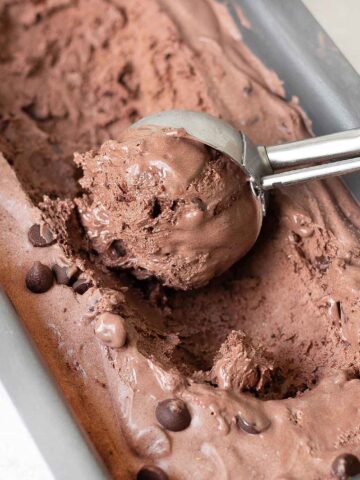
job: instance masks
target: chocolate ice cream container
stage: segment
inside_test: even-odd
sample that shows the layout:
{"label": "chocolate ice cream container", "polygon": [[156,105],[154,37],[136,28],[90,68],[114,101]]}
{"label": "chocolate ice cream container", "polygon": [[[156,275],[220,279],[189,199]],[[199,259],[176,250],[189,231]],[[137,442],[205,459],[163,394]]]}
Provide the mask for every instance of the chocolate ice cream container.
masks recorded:
{"label": "chocolate ice cream container", "polygon": [[[270,9],[268,0],[234,0],[228,2],[228,8],[245,42],[256,55],[284,81],[287,95],[296,97],[313,122],[313,129],[317,136],[357,127],[360,123],[360,77],[345,58],[331,39],[300,1],[272,0]],[[16,313],[5,295],[0,293],[0,312],[2,320],[0,340],[0,382],[12,399],[14,404],[55,478],[61,480],[70,478],[95,480],[108,478],[95,453],[80,430],[56,388],[48,370],[41,363],[30,340],[22,328]],[[356,199],[360,199],[360,175],[352,174],[343,179]],[[241,8],[251,27],[244,27],[239,17],[237,7]],[[20,351],[16,361],[10,358],[16,348]],[[35,393],[39,403],[32,403],[27,400]],[[51,434],[47,426],[50,420],[52,424]]]}

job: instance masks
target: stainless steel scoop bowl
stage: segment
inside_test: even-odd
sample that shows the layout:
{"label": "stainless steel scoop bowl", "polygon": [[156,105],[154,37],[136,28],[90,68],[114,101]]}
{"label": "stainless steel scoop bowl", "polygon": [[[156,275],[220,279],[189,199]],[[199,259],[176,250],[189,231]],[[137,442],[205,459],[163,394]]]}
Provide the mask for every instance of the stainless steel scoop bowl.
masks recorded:
{"label": "stainless steel scoop bowl", "polygon": [[144,125],[184,129],[188,135],[211,147],[225,154],[241,168],[249,179],[253,195],[259,210],[258,221],[260,230],[263,216],[266,212],[266,191],[276,187],[286,186],[311,180],[341,175],[360,170],[360,150],[360,129],[350,130],[330,135],[269,147],[253,145],[249,139],[243,134],[224,121],[205,113],[186,110],[170,110],[153,114],[145,117],[133,124],[134,128]]}

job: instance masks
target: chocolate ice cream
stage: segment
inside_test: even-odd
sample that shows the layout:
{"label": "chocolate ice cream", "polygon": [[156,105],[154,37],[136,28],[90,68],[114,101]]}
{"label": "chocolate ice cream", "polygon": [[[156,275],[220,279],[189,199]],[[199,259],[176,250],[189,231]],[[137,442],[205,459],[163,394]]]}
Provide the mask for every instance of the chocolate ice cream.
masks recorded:
{"label": "chocolate ice cream", "polygon": [[[81,205],[91,205],[91,194],[82,190],[77,181],[82,175],[73,162],[73,152],[102,151],[101,143],[108,140],[118,148],[122,132],[138,118],[162,109],[185,108],[216,114],[247,134],[254,143],[269,145],[303,138],[311,134],[308,121],[295,100],[286,101],[281,81],[248,51],[222,5],[204,0],[132,0],[58,0],[36,1],[0,0],[0,170],[0,280],[53,372],[66,397],[115,479],[141,479],[150,474],[162,479],[286,479],[290,480],[338,478],[358,470],[360,450],[359,311],[359,208],[339,180],[299,186],[275,193],[258,242],[246,257],[204,287],[191,291],[175,291],[152,279],[138,280],[110,268],[82,227]],[[36,261],[54,272],[53,283],[45,293],[32,293],[24,281]],[[82,156],[93,162],[97,153]]]}
{"label": "chocolate ice cream", "polygon": [[202,286],[215,276],[221,274],[246,253],[254,242],[259,232],[260,219],[256,221],[261,213],[245,176],[239,167],[223,155],[187,137],[185,131],[152,127],[140,127],[127,129],[118,141],[108,141],[97,151],[75,156],[75,161],[83,167],[84,175],[80,182],[88,194],[77,201],[82,223],[90,239],[92,246],[98,253],[103,264],[112,268],[118,267],[131,269],[137,277],[156,276],[166,285],[184,290]]}
{"label": "chocolate ice cream", "polygon": [[214,363],[209,376],[213,382],[219,387],[228,390],[237,392],[246,391],[261,391],[269,384],[274,370],[274,361],[261,346],[255,347],[242,331],[234,331],[229,334],[213,361]]}

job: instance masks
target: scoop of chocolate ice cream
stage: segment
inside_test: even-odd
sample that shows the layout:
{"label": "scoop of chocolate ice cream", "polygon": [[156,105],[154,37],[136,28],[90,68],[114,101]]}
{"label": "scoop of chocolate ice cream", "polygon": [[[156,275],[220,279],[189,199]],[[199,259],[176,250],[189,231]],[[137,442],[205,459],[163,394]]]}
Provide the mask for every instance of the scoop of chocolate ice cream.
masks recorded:
{"label": "scoop of chocolate ice cream", "polygon": [[222,273],[247,252],[257,237],[259,228],[259,207],[251,192],[249,183],[240,168],[226,157],[187,136],[183,129],[160,129],[156,127],[141,127],[136,129],[127,129],[119,141],[106,141],[98,151],[75,156],[75,160],[83,169],[84,174],[81,183],[87,194],[77,202],[83,225],[101,262],[106,266],[132,269],[134,274],[141,277],[156,276],[166,285],[180,289],[196,288],[205,284],[213,277]]}

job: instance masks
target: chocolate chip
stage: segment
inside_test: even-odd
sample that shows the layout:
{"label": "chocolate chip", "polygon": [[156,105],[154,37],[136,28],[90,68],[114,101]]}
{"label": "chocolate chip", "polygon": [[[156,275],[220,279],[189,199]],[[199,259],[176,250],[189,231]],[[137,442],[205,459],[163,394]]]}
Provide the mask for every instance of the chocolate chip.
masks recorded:
{"label": "chocolate chip", "polygon": [[114,240],[111,244],[108,251],[109,255],[112,259],[115,259],[119,257],[123,257],[126,255],[126,251],[123,240]]}
{"label": "chocolate chip", "polygon": [[243,92],[245,96],[250,96],[252,94],[253,90],[253,85],[249,82],[250,83],[243,88]]}
{"label": "chocolate chip", "polygon": [[191,416],[187,407],[184,401],[180,399],[168,399],[159,403],[156,409],[156,417],[159,422],[162,426],[168,430],[176,432],[186,429],[190,425],[191,421]]}
{"label": "chocolate chip", "polygon": [[87,290],[93,286],[93,285],[91,281],[80,277],[73,285],[72,287],[77,294],[83,295]]}
{"label": "chocolate chip", "polygon": [[323,255],[319,256],[317,256],[316,255],[314,264],[316,268],[322,272],[326,272],[326,271],[329,267],[330,263],[330,259],[328,258]]}
{"label": "chocolate chip", "polygon": [[202,211],[206,211],[207,207],[205,202],[200,198],[198,197],[194,197],[191,199],[192,203],[193,203],[198,206],[198,208]]}
{"label": "chocolate chip", "polygon": [[155,219],[156,218],[162,213],[162,207],[160,202],[158,198],[155,198],[152,205],[150,214],[151,218]]}
{"label": "chocolate chip", "polygon": [[264,432],[264,428],[262,428],[253,423],[251,423],[246,420],[239,415],[237,415],[236,418],[236,423],[237,427],[249,434],[260,434],[263,430]]}
{"label": "chocolate chip", "polygon": [[56,280],[57,283],[63,285],[69,285],[70,281],[70,279],[67,273],[68,269],[68,267],[62,267],[56,264],[52,267]]}
{"label": "chocolate chip", "polygon": [[125,64],[125,65],[119,73],[118,76],[118,83],[122,85],[128,93],[132,95],[132,96],[136,96],[138,94],[139,90],[139,83],[137,82],[137,78],[134,74],[134,69],[133,65],[129,62]]}
{"label": "chocolate chip", "polygon": [[350,454],[342,454],[335,459],[332,464],[332,472],[335,477],[340,480],[346,480],[350,477],[354,476],[360,473],[360,462],[358,458],[354,455]]}
{"label": "chocolate chip", "polygon": [[35,224],[28,230],[28,238],[32,245],[36,247],[46,247],[52,245],[57,240],[47,224],[38,225],[40,224]]}
{"label": "chocolate chip", "polygon": [[47,291],[51,288],[53,281],[53,273],[51,269],[47,266],[37,261],[33,265],[27,273],[25,280],[26,286],[31,292],[36,293],[43,293]]}
{"label": "chocolate chip", "polygon": [[151,466],[144,466],[140,469],[138,473],[137,472],[136,480],[168,480],[168,476],[167,475],[163,470],[158,467],[149,465]]}

